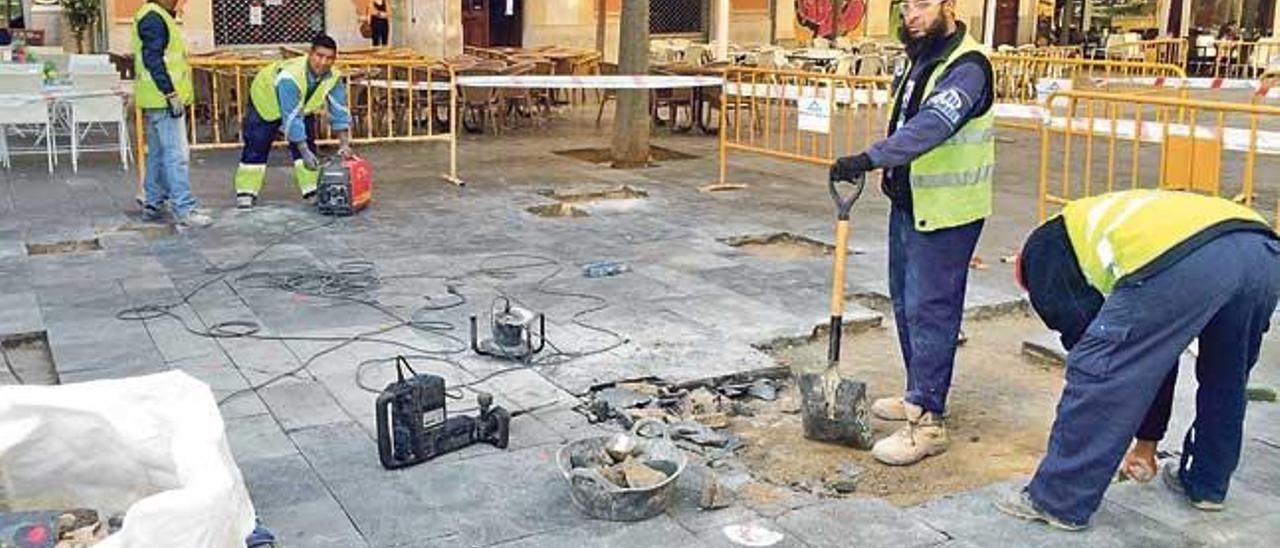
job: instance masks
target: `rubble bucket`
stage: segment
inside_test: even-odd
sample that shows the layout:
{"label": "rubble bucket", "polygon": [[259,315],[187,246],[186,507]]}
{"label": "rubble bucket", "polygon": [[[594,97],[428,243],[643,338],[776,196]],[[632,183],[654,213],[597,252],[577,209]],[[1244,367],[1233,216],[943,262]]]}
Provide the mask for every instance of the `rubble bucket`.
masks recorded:
{"label": "rubble bucket", "polygon": [[670,440],[664,428],[661,438],[646,438],[640,434],[646,425],[666,426],[651,419],[637,422],[631,431],[637,438],[637,452],[635,458],[645,459],[647,465],[666,474],[666,479],[656,485],[640,488],[630,488],[617,485],[582,465],[601,454],[610,440],[610,436],[594,436],[573,441],[561,447],[556,456],[557,466],[569,485],[571,498],[575,506],[592,518],[613,521],[641,521],[663,513],[675,498],[677,479],[687,466],[687,457]]}

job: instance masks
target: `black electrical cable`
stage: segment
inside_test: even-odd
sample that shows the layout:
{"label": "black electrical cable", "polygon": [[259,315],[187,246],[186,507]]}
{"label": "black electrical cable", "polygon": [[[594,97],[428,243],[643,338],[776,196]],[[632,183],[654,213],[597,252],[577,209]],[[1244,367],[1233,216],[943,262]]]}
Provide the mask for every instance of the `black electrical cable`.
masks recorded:
{"label": "black electrical cable", "polygon": [[[385,344],[409,350],[415,358],[439,360],[467,373],[461,363],[442,357],[468,350],[466,342],[448,333],[455,327],[446,321],[423,319],[421,315],[463,306],[468,300],[458,289],[466,278],[481,276],[496,280],[513,280],[524,270],[545,267],[555,267],[536,282],[534,290],[547,295],[585,300],[594,304],[574,313],[569,321],[583,328],[611,336],[615,342],[600,348],[576,352],[565,352],[547,338],[546,342],[554,351],[518,366],[499,370],[456,387],[460,391],[514,371],[532,369],[549,382],[563,390],[554,380],[537,369],[542,365],[556,365],[574,359],[610,351],[627,343],[627,339],[613,331],[587,323],[583,317],[609,307],[608,300],[595,295],[546,288],[546,284],[562,273],[564,268],[557,260],[545,256],[519,253],[496,255],[483,259],[479,268],[457,275],[413,273],[379,277],[373,262],[365,260],[344,261],[331,271],[312,267],[280,271],[248,273],[238,277],[236,283],[250,289],[273,289],[315,297],[346,301],[370,307],[396,320],[394,324],[348,336],[289,336],[260,334],[261,325],[254,321],[234,320],[215,323],[202,330],[194,328],[173,310],[189,303],[194,296],[233,273],[248,267],[274,246],[302,233],[330,226],[337,222],[336,217],[326,222],[285,231],[239,263],[224,267],[211,266],[204,271],[212,276],[184,294],[177,301],[147,304],[123,309],[116,314],[117,319],[134,321],[171,317],[192,335],[211,338],[247,338],[272,341],[331,342],[336,344],[319,351],[292,368],[255,385],[229,393],[218,401],[219,406],[237,396],[258,390],[305,370],[318,358],[357,342]],[[432,302],[417,308],[406,318],[369,296],[388,280],[413,278],[444,280],[449,299],[439,304]],[[377,336],[402,327],[445,338],[457,346],[440,350],[423,348]],[[366,365],[395,358],[362,361],[356,368],[356,383],[361,389],[379,392],[364,385],[361,375]],[[492,262],[515,258],[530,261],[493,267]],[[513,416],[550,406],[552,403],[514,412]],[[453,392],[450,397],[461,397],[460,392]],[[556,357],[564,360],[550,363]]]}

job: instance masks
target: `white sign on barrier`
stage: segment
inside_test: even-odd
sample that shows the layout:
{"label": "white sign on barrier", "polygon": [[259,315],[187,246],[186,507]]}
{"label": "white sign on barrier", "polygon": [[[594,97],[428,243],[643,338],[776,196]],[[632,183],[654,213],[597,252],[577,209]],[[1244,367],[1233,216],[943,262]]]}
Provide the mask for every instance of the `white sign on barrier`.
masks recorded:
{"label": "white sign on barrier", "polygon": [[[1036,81],[1036,103],[1040,105],[1044,105],[1046,100],[1051,94],[1061,91],[1071,91],[1073,87],[1073,82],[1069,79],[1053,79],[1043,78]],[[1055,106],[1066,106],[1067,100],[1060,97]]]}
{"label": "white sign on barrier", "polygon": [[830,133],[831,121],[830,99],[824,97],[816,96],[810,96],[799,99],[798,104],[799,108],[798,125],[799,130],[826,134]]}

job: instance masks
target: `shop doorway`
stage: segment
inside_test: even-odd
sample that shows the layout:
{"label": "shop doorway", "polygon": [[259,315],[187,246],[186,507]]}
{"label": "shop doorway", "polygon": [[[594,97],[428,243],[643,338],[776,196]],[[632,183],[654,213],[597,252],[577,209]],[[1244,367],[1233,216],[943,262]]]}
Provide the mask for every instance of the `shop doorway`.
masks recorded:
{"label": "shop doorway", "polygon": [[481,47],[522,47],[522,8],[523,0],[462,0],[463,43],[468,46]]}

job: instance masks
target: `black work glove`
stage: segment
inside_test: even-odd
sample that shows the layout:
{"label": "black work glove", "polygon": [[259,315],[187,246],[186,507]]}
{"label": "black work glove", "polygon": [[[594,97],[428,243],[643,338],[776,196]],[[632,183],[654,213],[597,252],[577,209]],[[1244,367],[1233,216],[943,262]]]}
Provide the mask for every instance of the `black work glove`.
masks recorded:
{"label": "black work glove", "polygon": [[867,154],[863,153],[855,155],[842,157],[838,159],[831,165],[830,172],[830,179],[836,181],[854,181],[860,176],[873,169],[872,161]]}

